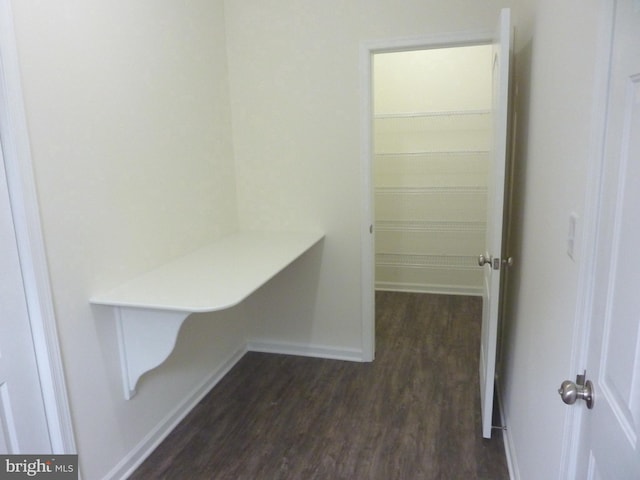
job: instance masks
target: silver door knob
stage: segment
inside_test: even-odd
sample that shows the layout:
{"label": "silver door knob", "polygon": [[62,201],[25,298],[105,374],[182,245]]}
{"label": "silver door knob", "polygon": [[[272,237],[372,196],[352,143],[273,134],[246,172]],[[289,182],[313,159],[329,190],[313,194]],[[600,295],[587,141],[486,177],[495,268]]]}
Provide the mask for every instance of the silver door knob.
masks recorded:
{"label": "silver door knob", "polygon": [[488,258],[481,254],[478,258],[478,264],[479,266],[483,266],[487,264],[491,265],[492,263],[492,259],[490,255]]}
{"label": "silver door knob", "polygon": [[584,385],[579,385],[569,380],[562,381],[562,383],[558,391],[563,402],[568,405],[572,405],[579,399],[585,400],[587,404],[587,409],[592,409],[594,404],[594,396],[593,385],[591,381],[588,379]]}

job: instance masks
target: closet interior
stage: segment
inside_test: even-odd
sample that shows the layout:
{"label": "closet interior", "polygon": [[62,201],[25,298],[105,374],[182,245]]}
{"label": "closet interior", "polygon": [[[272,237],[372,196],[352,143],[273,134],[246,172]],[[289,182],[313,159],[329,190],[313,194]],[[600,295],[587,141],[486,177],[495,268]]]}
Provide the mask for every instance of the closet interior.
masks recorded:
{"label": "closet interior", "polygon": [[375,54],[374,59],[374,162],[373,169],[375,208],[375,276],[377,289],[405,291],[481,295],[483,272],[477,261],[478,255],[484,252],[487,210],[487,188],[491,134],[491,45]]}

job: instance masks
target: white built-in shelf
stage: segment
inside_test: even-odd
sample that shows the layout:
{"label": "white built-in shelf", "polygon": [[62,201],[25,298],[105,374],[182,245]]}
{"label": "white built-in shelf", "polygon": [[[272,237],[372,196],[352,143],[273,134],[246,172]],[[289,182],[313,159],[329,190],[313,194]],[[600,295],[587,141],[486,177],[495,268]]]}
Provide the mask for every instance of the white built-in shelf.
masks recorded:
{"label": "white built-in shelf", "polygon": [[252,231],[228,235],[203,248],[172,261],[125,283],[108,292],[92,297],[90,303],[122,307],[167,310],[191,313],[217,311],[235,306],[324,237],[323,233],[293,232],[274,232]]}
{"label": "white built-in shelf", "polygon": [[179,258],[126,282],[110,291],[93,296],[89,301],[93,304],[114,307],[118,331],[125,398],[130,399],[135,393],[135,387],[142,374],[160,365],[172,352],[182,323],[191,313],[220,311],[237,305],[321,240],[325,234],[318,232],[281,232],[249,231],[228,235],[205,247]]}

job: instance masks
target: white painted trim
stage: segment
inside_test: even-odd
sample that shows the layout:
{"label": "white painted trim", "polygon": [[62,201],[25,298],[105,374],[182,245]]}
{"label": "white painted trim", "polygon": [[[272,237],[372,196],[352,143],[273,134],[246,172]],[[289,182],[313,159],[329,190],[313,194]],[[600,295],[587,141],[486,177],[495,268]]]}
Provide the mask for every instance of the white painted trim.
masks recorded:
{"label": "white painted trim", "polygon": [[246,352],[246,348],[240,348],[209,376],[189,393],[179,404],[152,429],[148,433],[104,478],[104,480],[119,479],[125,479],[129,477],[173,430],[191,411],[219,382],[242,358]]}
{"label": "white painted trim", "polygon": [[[598,220],[599,207],[602,201],[602,186],[604,162],[605,135],[607,119],[607,107],[609,84],[609,75],[613,42],[613,29],[615,17],[615,0],[601,0],[599,17],[601,21],[599,27],[596,57],[596,69],[591,117],[591,134],[592,144],[589,149],[591,153],[587,169],[587,183],[585,191],[583,222],[577,257],[580,263],[579,267],[576,306],[574,321],[571,356],[569,370],[562,378],[570,378],[586,369],[590,331],[589,321],[593,299],[599,218]],[[578,456],[582,418],[586,411],[582,408],[566,409],[558,480],[576,479]]]}
{"label": "white painted trim", "polygon": [[280,354],[301,356],[318,358],[359,362],[368,361],[365,357],[362,351],[353,349],[343,348],[338,348],[329,346],[288,342],[269,341],[255,339],[247,342],[247,350],[254,352]]}
{"label": "white painted trim", "polygon": [[[398,52],[416,50],[420,50],[461,46],[483,45],[488,45],[492,43],[494,35],[493,30],[474,30],[476,31],[455,32],[409,37],[405,37],[375,40],[362,42],[361,46],[361,50],[370,54]],[[369,80],[367,89],[371,92],[371,83]]]}
{"label": "white painted trim", "polygon": [[52,452],[60,454],[77,452],[75,444],[58,337],[38,205],[21,85],[16,40],[12,21],[13,17],[9,0],[0,0],[0,99],[3,106],[0,110],[0,135],[2,139],[8,185],[28,308],[40,379],[49,430]]}
{"label": "white painted trim", "polygon": [[451,295],[478,296],[482,297],[482,287],[477,287],[466,285],[446,285],[424,284],[417,284],[390,282],[376,282],[376,291],[383,291],[421,293]]}
{"label": "white painted trim", "polygon": [[375,300],[374,295],[375,281],[374,262],[375,257],[374,236],[369,231],[374,222],[374,197],[372,172],[373,152],[373,102],[372,79],[372,56],[377,53],[475,45],[492,44],[494,33],[490,30],[482,30],[411,37],[365,41],[360,44],[359,81],[361,95],[360,102],[360,113],[361,197],[362,201],[361,230],[361,289],[362,321],[362,344],[363,360],[372,361],[375,354]]}
{"label": "white painted trim", "polygon": [[514,444],[510,429],[508,427],[508,415],[504,408],[505,403],[503,402],[501,385],[500,381],[500,377],[496,376],[496,383],[497,397],[499,405],[499,409],[501,420],[501,424],[506,427],[502,430],[505,453],[510,480],[521,480],[520,472],[517,461],[515,444]]}
{"label": "white painted trim", "polygon": [[373,49],[366,45],[360,45],[360,89],[362,96],[360,104],[361,126],[360,136],[361,148],[361,184],[362,206],[361,235],[361,287],[362,321],[362,348],[364,361],[372,361],[375,357],[375,297],[374,293],[375,261],[375,253],[373,227],[374,221],[374,193],[372,171],[373,145],[373,93],[371,88],[372,76],[372,59]]}

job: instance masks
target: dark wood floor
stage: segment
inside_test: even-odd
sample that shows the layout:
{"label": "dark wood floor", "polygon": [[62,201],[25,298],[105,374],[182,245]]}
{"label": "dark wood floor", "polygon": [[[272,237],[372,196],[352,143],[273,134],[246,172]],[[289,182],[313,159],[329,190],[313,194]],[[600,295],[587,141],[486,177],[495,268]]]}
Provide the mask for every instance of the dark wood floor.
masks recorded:
{"label": "dark wood floor", "polygon": [[376,360],[372,363],[358,363],[249,352],[202,401],[133,474],[132,479],[220,479],[239,480],[382,479],[494,480],[509,479],[501,432],[496,430],[491,440],[481,439],[478,375],[481,299],[472,297],[380,292],[376,295],[377,337]]}

